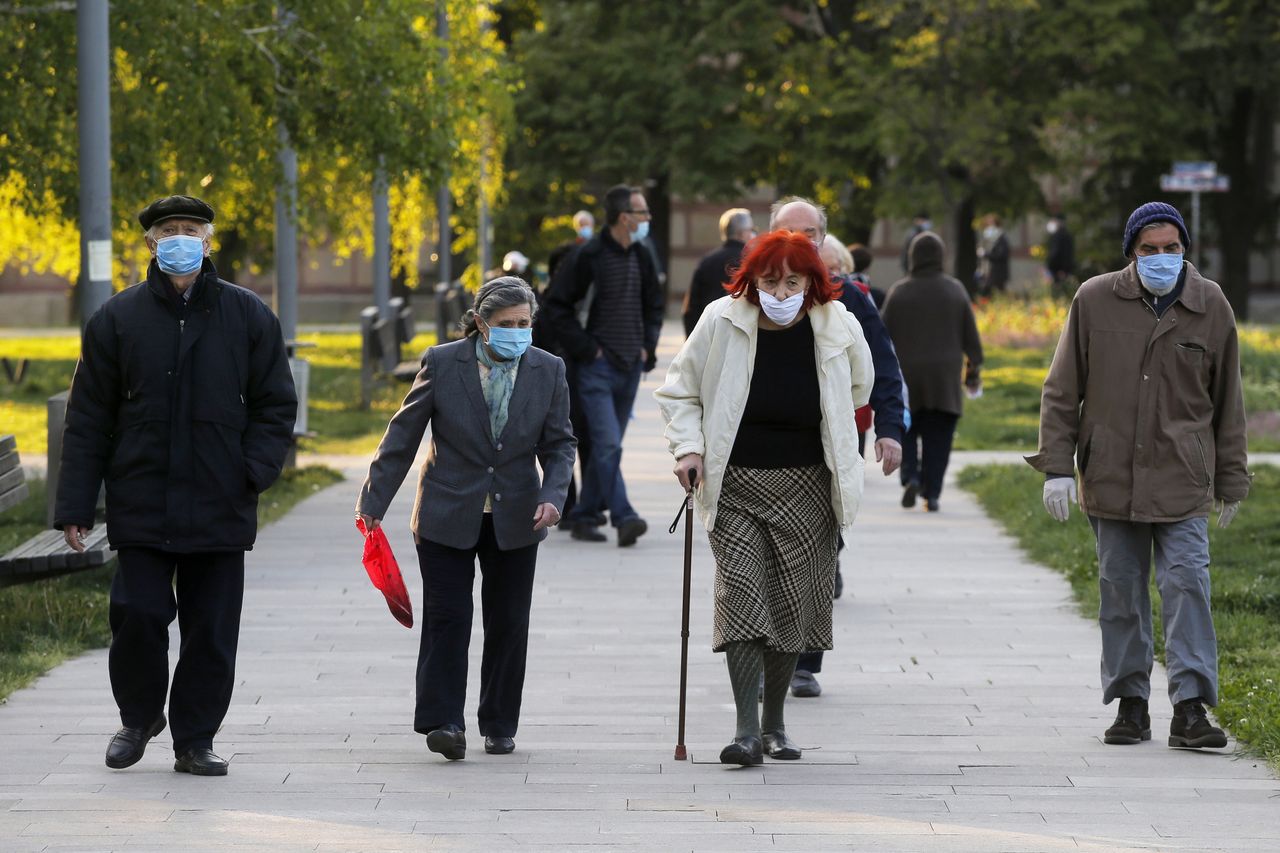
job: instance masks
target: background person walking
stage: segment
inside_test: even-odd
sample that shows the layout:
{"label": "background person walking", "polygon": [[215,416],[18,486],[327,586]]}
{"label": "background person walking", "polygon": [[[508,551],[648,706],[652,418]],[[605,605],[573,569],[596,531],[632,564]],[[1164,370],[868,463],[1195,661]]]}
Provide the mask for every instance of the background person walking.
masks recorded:
{"label": "background person walking", "polygon": [[605,193],[606,226],[560,264],[546,300],[547,317],[562,350],[576,362],[578,388],[591,445],[579,499],[569,520],[573,538],[586,541],[607,541],[599,529],[599,514],[607,509],[620,547],[632,546],[648,527],[630,503],[621,470],[622,443],[642,374],[656,367],[656,351],[663,318],[663,296],[652,252],[641,244],[649,230],[651,215],[642,192],[621,184]]}
{"label": "background person walking", "polygon": [[910,275],[892,285],[884,305],[883,320],[891,336],[908,389],[911,421],[904,445],[900,475],[904,489],[902,507],[911,508],[922,493],[928,512],[937,511],[956,426],[963,410],[962,373],[964,386],[973,394],[979,389],[983,352],[969,296],[960,282],[942,272],[944,248],[941,238],[929,231],[914,237],[910,247]]}
{"label": "background person walking", "polygon": [[1210,610],[1208,516],[1216,500],[1221,528],[1227,528],[1250,488],[1237,333],[1233,313],[1220,288],[1183,259],[1190,242],[1181,214],[1171,205],[1152,201],[1137,208],[1127,221],[1121,249],[1130,262],[1124,269],[1088,279],[1075,294],[1042,394],[1039,452],[1026,460],[1045,475],[1044,503],[1051,516],[1065,522],[1077,494],[1075,467],[1080,471],[1079,499],[1096,536],[1099,568],[1103,703],[1120,700],[1118,715],[1104,735],[1108,744],[1135,744],[1151,738],[1148,703],[1154,651],[1149,581],[1153,552],[1162,605],[1169,697],[1174,706],[1168,745],[1194,748],[1227,746],[1226,734],[1209,722],[1205,708],[1218,702],[1217,643]]}

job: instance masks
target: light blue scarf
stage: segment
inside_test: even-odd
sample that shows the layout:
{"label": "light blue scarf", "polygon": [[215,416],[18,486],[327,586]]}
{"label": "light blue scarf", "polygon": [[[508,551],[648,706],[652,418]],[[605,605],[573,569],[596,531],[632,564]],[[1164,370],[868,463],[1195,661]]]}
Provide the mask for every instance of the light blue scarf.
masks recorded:
{"label": "light blue scarf", "polygon": [[476,334],[476,352],[478,360],[488,368],[488,375],[482,383],[482,391],[488,410],[492,435],[495,441],[501,436],[508,419],[508,408],[514,385],[515,373],[520,359],[498,360],[493,358],[484,343],[482,335]]}

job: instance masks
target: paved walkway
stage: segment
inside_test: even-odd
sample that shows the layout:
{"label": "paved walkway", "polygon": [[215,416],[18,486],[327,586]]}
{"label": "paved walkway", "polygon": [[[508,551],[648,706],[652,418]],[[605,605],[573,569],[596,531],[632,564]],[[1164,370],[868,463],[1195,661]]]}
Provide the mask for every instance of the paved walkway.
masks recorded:
{"label": "paved walkway", "polygon": [[[700,529],[695,566],[687,762],[674,761],[682,539],[665,532],[679,502],[652,397],[656,375],[644,385],[627,448],[627,479],[652,531],[633,549],[575,543],[556,531],[541,552],[524,716],[514,756],[486,756],[474,732],[468,760],[451,764],[428,752],[410,725],[417,634],[396,624],[358,566],[359,540],[350,522],[357,478],[318,494],[264,533],[250,560],[237,692],[216,748],[232,765],[224,780],[173,774],[167,733],[130,771],[109,771],[101,762],[107,739],[117,726],[102,651],[70,661],[0,707],[0,851],[199,850],[342,851],[768,851],[833,850],[970,851],[1259,850],[1280,848],[1279,782],[1252,758],[1170,750],[1163,745],[1170,709],[1157,699],[1151,744],[1106,748],[1098,738],[1114,712],[1099,703],[1097,628],[1077,613],[1061,578],[1027,562],[964,493],[949,487],[938,515],[902,511],[894,483],[869,472],[867,498],[844,562],[846,596],[836,603],[836,651],[828,655],[820,699],[788,700],[788,730],[806,750],[802,761],[731,770],[715,763],[735,720],[724,664],[709,651],[712,564]],[[415,600],[420,590],[409,536],[400,522],[394,541]],[[407,486],[389,516],[403,523],[412,501]]]}

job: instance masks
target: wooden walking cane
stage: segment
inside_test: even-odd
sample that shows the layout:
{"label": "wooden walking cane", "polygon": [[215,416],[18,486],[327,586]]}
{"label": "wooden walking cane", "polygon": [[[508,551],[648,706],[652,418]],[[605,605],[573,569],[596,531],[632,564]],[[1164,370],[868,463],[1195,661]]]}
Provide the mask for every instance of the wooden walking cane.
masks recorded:
{"label": "wooden walking cane", "polygon": [[[687,753],[684,741],[685,734],[687,676],[690,603],[691,593],[691,568],[693,544],[693,490],[696,480],[696,471],[689,471],[690,488],[686,493],[683,508],[685,526],[683,592],[681,634],[681,657],[679,687],[678,726],[678,739],[674,754],[675,760],[687,760]],[[674,533],[680,521],[679,512],[668,531]]]}

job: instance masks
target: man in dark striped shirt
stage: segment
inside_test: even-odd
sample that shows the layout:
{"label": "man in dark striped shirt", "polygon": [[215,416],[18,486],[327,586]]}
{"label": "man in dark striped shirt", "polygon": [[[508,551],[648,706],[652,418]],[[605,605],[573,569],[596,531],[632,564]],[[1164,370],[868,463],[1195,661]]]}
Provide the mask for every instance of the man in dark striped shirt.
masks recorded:
{"label": "man in dark striped shirt", "polygon": [[608,539],[599,529],[600,516],[607,510],[611,524],[616,528],[619,547],[632,546],[648,527],[629,502],[620,467],[623,438],[642,374],[654,368],[663,315],[663,296],[652,254],[641,242],[647,236],[651,217],[642,191],[620,184],[605,194],[606,226],[558,266],[545,303],[546,315],[567,359],[575,361],[578,388],[592,448],[584,473],[580,499],[568,519],[573,539],[600,542]]}

